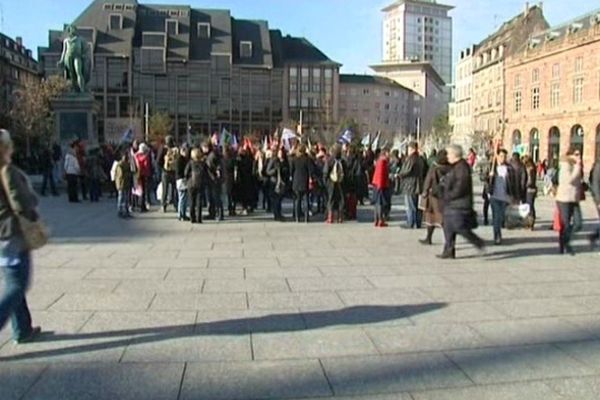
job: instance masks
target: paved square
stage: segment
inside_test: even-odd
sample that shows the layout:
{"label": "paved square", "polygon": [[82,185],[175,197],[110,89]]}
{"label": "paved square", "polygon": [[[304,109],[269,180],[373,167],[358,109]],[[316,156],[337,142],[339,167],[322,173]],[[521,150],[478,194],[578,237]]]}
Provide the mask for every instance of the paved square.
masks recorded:
{"label": "paved square", "polygon": [[[541,227],[535,232],[508,231],[506,246],[490,248],[483,257],[461,242],[458,260],[449,262],[436,260],[442,241],[441,231],[434,234],[435,246],[425,248],[416,243],[422,232],[400,230],[395,222],[391,228],[374,230],[369,220],[371,211],[361,209],[361,221],[340,225],[275,223],[262,214],[221,223],[207,222],[199,227],[177,222],[172,214],[153,212],[130,221],[118,220],[112,203],[66,205],[63,199],[48,199],[42,208],[53,230],[53,243],[35,254],[34,282],[29,297],[35,321],[48,331],[37,343],[13,346],[8,329],[0,333],[0,400],[162,399],[373,399],[377,400],[482,399],[598,399],[600,381],[600,256],[588,248],[583,235],[576,240],[577,257],[556,256],[555,234],[547,229],[553,204],[540,198]],[[490,229],[482,226],[478,232],[489,240]],[[393,207],[397,222],[403,207]],[[584,216],[594,215],[586,204]]]}

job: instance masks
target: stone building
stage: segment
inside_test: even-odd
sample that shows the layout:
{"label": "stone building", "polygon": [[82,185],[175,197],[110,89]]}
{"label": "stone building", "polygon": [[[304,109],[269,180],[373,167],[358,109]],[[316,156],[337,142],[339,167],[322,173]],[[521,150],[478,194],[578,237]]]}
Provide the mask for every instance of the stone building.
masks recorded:
{"label": "stone building", "polygon": [[390,79],[368,75],[349,75],[341,74],[340,79],[340,120],[349,119],[355,119],[359,124],[362,132],[369,132],[374,134],[380,130],[382,137],[391,142],[396,135],[409,135],[413,133],[410,128],[412,119],[414,92]]}
{"label": "stone building", "polygon": [[[98,120],[98,136],[101,141],[115,141],[130,126],[141,127],[146,103],[150,112],[167,111],[175,122],[174,134],[183,140],[189,132],[207,135],[223,128],[243,134],[272,132],[283,120],[296,119],[300,109],[305,107],[307,124],[318,131],[332,129],[337,121],[337,92],[339,65],[329,59],[306,39],[283,36],[278,30],[270,30],[267,21],[234,19],[228,10],[193,8],[189,6],[141,4],[134,0],[95,0],[73,23],[89,44],[93,67],[90,88],[101,107]],[[60,56],[64,30],[50,31],[48,46],[39,50],[41,63],[47,75],[57,73],[56,64]]]}
{"label": "stone building", "polygon": [[494,33],[477,45],[474,55],[472,103],[474,136],[487,140],[502,136],[506,128],[505,103],[507,99],[505,95],[505,80],[504,76],[505,60],[519,50],[522,43],[526,42],[530,36],[548,29],[548,25],[544,17],[542,8],[536,5],[530,7],[527,3],[525,11],[506,22]]}
{"label": "stone building", "polygon": [[472,100],[473,82],[474,54],[477,48],[475,45],[461,51],[456,67],[454,95],[454,100],[450,105],[450,124],[453,128],[452,135],[452,141],[466,148],[479,145],[473,142],[474,136]]}
{"label": "stone building", "polygon": [[11,106],[14,92],[21,87],[28,81],[35,80],[39,80],[41,75],[37,61],[33,58],[31,50],[26,48],[23,44],[22,40],[19,36],[14,40],[7,36],[0,33],[0,112],[7,112]]}
{"label": "stone building", "polygon": [[557,160],[572,145],[583,151],[584,163],[588,170],[600,154],[600,9],[566,23],[549,29],[537,35],[533,35],[524,45],[522,49],[507,60],[506,77],[507,106],[506,110],[507,126],[504,137],[505,146],[531,154],[535,160]]}

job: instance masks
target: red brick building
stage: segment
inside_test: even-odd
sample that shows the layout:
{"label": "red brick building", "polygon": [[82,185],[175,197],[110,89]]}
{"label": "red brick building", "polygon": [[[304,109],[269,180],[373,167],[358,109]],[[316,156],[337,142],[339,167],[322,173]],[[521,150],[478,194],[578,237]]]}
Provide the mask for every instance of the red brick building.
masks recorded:
{"label": "red brick building", "polygon": [[515,54],[507,60],[505,75],[506,105],[504,137],[504,146],[510,149],[518,149],[533,156],[537,160],[555,160],[565,153],[570,146],[578,146],[583,152],[585,165],[588,170],[596,158],[600,157],[600,9],[563,25],[551,28],[541,34],[532,36],[523,46],[522,51]]}

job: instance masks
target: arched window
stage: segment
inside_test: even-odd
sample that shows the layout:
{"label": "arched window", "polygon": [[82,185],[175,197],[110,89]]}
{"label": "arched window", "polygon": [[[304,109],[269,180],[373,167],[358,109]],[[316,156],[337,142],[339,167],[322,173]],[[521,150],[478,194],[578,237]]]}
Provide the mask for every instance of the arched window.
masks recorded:
{"label": "arched window", "polygon": [[516,129],[513,133],[512,138],[512,146],[513,152],[520,152],[520,148],[522,143],[522,135],[520,131]]}
{"label": "arched window", "polygon": [[560,130],[556,127],[552,127],[549,132],[548,160],[552,162],[558,162],[560,155]]}
{"label": "arched window", "polygon": [[582,126],[578,124],[574,126],[573,126],[571,130],[570,146],[580,151],[580,152],[583,156],[584,146],[584,131]]}
{"label": "arched window", "polygon": [[537,128],[533,128],[530,132],[529,139],[529,154],[534,162],[535,163],[539,162],[540,158],[540,136],[539,132]]}

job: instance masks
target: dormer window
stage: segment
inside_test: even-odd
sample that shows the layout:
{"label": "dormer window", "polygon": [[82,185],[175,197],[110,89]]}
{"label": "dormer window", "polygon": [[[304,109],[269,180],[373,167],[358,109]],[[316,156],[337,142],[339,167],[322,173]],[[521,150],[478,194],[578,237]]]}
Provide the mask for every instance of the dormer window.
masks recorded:
{"label": "dormer window", "polygon": [[549,32],[546,36],[546,38],[548,41],[552,41],[560,37],[560,32],[554,31],[553,32]]}
{"label": "dormer window", "polygon": [[124,9],[124,5],[122,4],[114,4],[113,7],[114,10],[118,11],[122,11]]}
{"label": "dormer window", "polygon": [[582,29],[583,28],[583,24],[581,23],[573,23],[569,28],[569,33],[575,33]]}
{"label": "dormer window", "polygon": [[596,15],[592,17],[592,23],[595,24],[600,24],[600,13],[597,13]]}
{"label": "dormer window", "polygon": [[109,11],[113,9],[113,5],[109,3],[105,3],[103,6],[103,9],[107,11]]}
{"label": "dormer window", "polygon": [[165,22],[165,29],[166,33],[170,36],[174,36],[179,34],[179,24],[177,20],[169,19],[168,18]]}
{"label": "dormer window", "polygon": [[135,10],[135,6],[132,4],[129,4],[125,5],[125,10],[128,11],[133,11]]}
{"label": "dormer window", "polygon": [[211,27],[210,23],[198,23],[197,27],[198,33],[198,38],[203,39],[207,39],[211,37]]}
{"label": "dormer window", "polygon": [[109,17],[109,29],[112,30],[119,30],[123,29],[123,16],[119,14],[111,14]]}
{"label": "dormer window", "polygon": [[253,47],[252,42],[248,41],[241,41],[240,44],[240,58],[252,58],[253,52]]}
{"label": "dormer window", "polygon": [[541,42],[541,40],[539,39],[531,39],[529,44],[530,48],[536,48]]}
{"label": "dormer window", "polygon": [[179,15],[179,11],[177,10],[169,10],[169,15],[172,17],[178,17]]}

